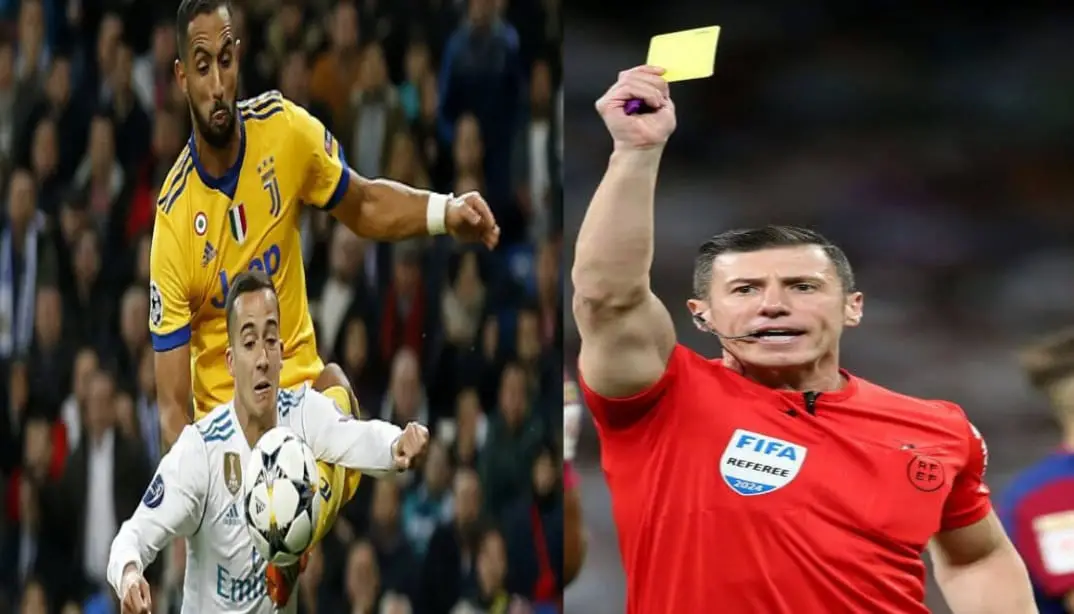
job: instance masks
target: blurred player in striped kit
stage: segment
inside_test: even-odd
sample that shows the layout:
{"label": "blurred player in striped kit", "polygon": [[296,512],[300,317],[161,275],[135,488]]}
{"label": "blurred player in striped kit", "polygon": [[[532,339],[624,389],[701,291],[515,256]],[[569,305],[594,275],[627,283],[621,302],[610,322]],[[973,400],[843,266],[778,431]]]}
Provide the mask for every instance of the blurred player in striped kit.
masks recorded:
{"label": "blurred player in striped kit", "polygon": [[1021,361],[1031,385],[1046,395],[1056,413],[1062,432],[1062,446],[1015,477],[998,501],[999,515],[1009,535],[1025,562],[1029,571],[1040,614],[1066,614],[1074,611],[1074,328],[1069,328],[1028,347],[1022,354]]}

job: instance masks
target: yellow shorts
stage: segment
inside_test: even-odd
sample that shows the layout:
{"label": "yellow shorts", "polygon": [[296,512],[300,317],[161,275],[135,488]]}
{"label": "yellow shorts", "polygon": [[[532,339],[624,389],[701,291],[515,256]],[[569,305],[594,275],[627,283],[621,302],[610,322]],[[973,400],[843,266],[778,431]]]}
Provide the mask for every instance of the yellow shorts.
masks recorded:
{"label": "yellow shorts", "polygon": [[[361,476],[361,472],[340,466],[318,461],[319,482],[317,495],[322,497],[320,512],[315,528],[313,544],[319,543],[332,527],[342,505],[349,501],[355,495]],[[333,386],[322,393],[333,399],[343,411],[352,413],[355,417],[359,417],[359,407],[351,407],[351,396],[346,389],[340,386]]]}

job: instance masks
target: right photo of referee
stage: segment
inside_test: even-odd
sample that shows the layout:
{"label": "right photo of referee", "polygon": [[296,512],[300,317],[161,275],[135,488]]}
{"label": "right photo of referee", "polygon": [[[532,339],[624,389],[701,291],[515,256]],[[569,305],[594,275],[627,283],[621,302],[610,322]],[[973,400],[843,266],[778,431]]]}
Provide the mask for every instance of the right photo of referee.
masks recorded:
{"label": "right photo of referee", "polygon": [[[786,614],[897,613],[1011,614],[1065,612],[1074,583],[1074,481],[1053,468],[1047,484],[1025,481],[1035,467],[1074,464],[1046,403],[1069,406],[1070,375],[1038,366],[1063,362],[1026,343],[1074,322],[1074,175],[1069,172],[1074,130],[1074,93],[1064,77],[1074,57],[1074,10],[933,7],[889,14],[852,3],[830,3],[803,12],[798,3],[675,3],[611,18],[594,3],[582,0],[568,8],[565,76],[566,101],[565,258],[571,274],[565,362],[584,411],[566,411],[569,467],[580,512],[569,519],[584,546],[577,576],[565,592],[566,612]],[[662,67],[643,64],[651,35],[711,25],[722,27],[714,77],[667,86]],[[639,99],[645,112],[629,113]]]}

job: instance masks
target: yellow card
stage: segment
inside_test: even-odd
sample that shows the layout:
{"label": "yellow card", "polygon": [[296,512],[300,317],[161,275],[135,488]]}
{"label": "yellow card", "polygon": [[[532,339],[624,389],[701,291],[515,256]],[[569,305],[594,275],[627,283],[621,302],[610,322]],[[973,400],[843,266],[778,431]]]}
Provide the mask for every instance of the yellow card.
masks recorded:
{"label": "yellow card", "polygon": [[669,82],[711,77],[713,73],[716,51],[720,30],[720,26],[712,26],[653,36],[651,40],[646,64],[665,68],[664,78]]}

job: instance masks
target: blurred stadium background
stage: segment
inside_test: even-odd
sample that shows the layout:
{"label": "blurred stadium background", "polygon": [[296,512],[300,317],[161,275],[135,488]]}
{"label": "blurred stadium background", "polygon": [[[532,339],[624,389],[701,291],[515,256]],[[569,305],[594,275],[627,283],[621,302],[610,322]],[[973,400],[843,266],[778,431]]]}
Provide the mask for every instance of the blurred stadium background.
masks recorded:
{"label": "blurred stadium background", "polygon": [[[401,1],[252,0],[236,2],[234,17],[242,44],[242,97],[276,87],[331,126],[358,171],[444,192],[484,191],[505,231],[496,253],[458,248],[448,239],[391,245],[368,243],[312,210],[304,223],[304,255],[322,355],[346,368],[366,416],[430,423],[436,436],[426,464],[400,482],[367,480],[303,575],[302,612],[554,612],[558,607],[562,527],[559,450],[562,336],[560,302],[561,18],[558,0],[413,0]],[[5,505],[0,516],[0,612],[86,614],[118,611],[103,578],[111,535],[136,506],[160,455],[153,369],[147,329],[148,250],[156,193],[191,129],[185,99],[174,83],[176,1],[0,0],[0,184],[5,204],[0,236],[0,362],[2,369],[0,456]],[[152,575],[158,613],[178,611],[184,559],[181,546],[165,551]],[[473,23],[491,18],[489,34],[477,35]]]}
{"label": "blurred stadium background", "polygon": [[[901,392],[960,402],[991,444],[990,485],[999,492],[1014,471],[1054,449],[1058,435],[1044,402],[1031,394],[1016,365],[1014,351],[1032,337],[1071,323],[1074,312],[1074,177],[1068,168],[1074,149],[1074,83],[1068,77],[1074,46],[1074,14],[1068,7],[1039,10],[1012,3],[994,5],[829,1],[687,2],[639,4],[613,14],[594,0],[576,0],[569,5],[565,39],[566,77],[565,267],[569,270],[576,229],[605,165],[611,142],[592,106],[620,70],[643,62],[650,35],[711,24],[723,25],[714,79],[672,86],[680,123],[665,157],[657,201],[656,292],[669,304],[684,342],[711,354],[719,350],[713,340],[696,332],[686,316],[695,246],[719,230],[771,222],[812,225],[847,250],[866,296],[864,325],[845,337],[844,362],[853,372]],[[587,565],[564,597],[567,611],[606,614],[623,612],[623,580],[596,439],[589,424],[579,451],[586,522],[590,537]],[[577,356],[577,333],[567,317],[566,355]],[[929,587],[929,606],[938,614],[947,612],[934,585]]]}

